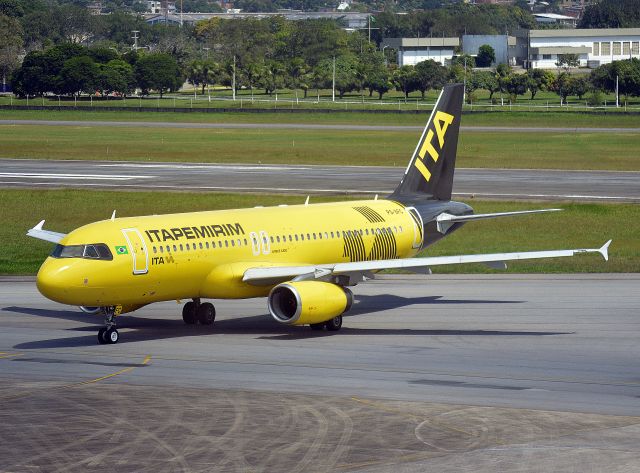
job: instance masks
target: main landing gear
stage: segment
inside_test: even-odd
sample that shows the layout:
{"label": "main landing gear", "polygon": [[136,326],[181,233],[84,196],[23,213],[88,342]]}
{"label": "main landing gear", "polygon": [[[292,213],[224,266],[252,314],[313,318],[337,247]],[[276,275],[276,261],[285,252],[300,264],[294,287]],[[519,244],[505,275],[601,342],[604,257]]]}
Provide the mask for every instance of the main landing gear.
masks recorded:
{"label": "main landing gear", "polygon": [[119,333],[116,328],[116,324],[115,319],[119,312],[116,307],[103,307],[102,310],[105,316],[105,327],[101,328],[98,333],[98,340],[99,344],[116,344],[119,340]]}
{"label": "main landing gear", "polygon": [[216,312],[213,304],[207,302],[201,303],[199,298],[194,298],[193,301],[188,302],[183,306],[182,315],[184,323],[190,325],[199,323],[202,325],[212,325],[215,319]]}
{"label": "main landing gear", "polygon": [[342,314],[333,318],[328,321],[321,323],[314,324],[310,324],[311,329],[315,331],[320,331],[326,328],[329,331],[337,331],[341,329],[343,319]]}

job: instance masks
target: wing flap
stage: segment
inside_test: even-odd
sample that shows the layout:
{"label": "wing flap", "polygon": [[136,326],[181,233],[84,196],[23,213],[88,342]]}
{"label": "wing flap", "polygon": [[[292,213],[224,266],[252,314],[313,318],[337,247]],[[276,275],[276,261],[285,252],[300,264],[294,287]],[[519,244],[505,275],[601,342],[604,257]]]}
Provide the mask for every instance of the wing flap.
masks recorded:
{"label": "wing flap", "polygon": [[46,220],[42,220],[35,226],[27,231],[27,235],[34,238],[54,243],[58,243],[67,235],[61,233],[45,230],[43,228],[45,221]]}
{"label": "wing flap", "polygon": [[330,264],[313,266],[269,267],[251,268],[245,271],[242,281],[252,284],[259,284],[263,281],[270,280],[285,280],[303,276],[309,279],[318,279],[333,275],[352,273],[359,273],[363,274],[386,269],[405,269],[414,271],[418,268],[427,268],[440,265],[476,263],[502,263],[506,261],[548,258],[569,257],[587,253],[600,253],[608,262],[608,249],[612,240],[608,240],[602,247],[595,249],[577,249],[503,253],[430,257],[382,260]]}

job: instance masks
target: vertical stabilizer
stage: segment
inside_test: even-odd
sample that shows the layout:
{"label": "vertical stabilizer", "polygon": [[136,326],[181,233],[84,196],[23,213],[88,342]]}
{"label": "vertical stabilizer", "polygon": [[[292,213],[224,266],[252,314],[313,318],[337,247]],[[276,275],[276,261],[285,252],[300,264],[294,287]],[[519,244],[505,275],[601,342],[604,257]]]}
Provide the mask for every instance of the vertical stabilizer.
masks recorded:
{"label": "vertical stabilizer", "polygon": [[403,177],[399,185],[389,198],[401,201],[420,199],[441,200],[450,200],[452,189],[458,138],[464,90],[463,84],[449,84],[444,87],[424,130]]}

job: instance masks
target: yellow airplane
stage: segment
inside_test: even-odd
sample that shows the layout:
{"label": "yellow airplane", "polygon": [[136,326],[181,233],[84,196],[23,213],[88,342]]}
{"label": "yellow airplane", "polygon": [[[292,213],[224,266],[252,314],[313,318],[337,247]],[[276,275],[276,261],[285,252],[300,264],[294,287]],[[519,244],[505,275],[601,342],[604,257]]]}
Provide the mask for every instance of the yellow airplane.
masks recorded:
{"label": "yellow airplane", "polygon": [[79,306],[86,312],[99,312],[105,315],[105,325],[98,333],[99,344],[117,344],[116,316],[159,301],[192,299],[183,306],[182,315],[185,323],[211,325],[215,318],[215,307],[202,299],[228,299],[268,297],[268,311],[278,322],[291,325],[310,325],[313,330],[340,330],[343,315],[352,305],[354,294],[347,288],[372,277],[379,270],[398,268],[424,272],[437,265],[482,262],[494,267],[507,268],[503,261],[539,258],[572,256],[579,253],[598,252],[607,260],[610,241],[598,249],[584,249],[431,257],[415,257],[417,253],[472,220],[559,210],[554,209],[474,215],[471,206],[451,200],[451,195],[464,88],[460,83],[444,87],[400,183],[388,198],[345,202],[118,218],[88,224],[65,235],[43,229],[44,220],[27,232],[31,236],[57,244],[38,272],[37,287],[42,294],[53,301]]}

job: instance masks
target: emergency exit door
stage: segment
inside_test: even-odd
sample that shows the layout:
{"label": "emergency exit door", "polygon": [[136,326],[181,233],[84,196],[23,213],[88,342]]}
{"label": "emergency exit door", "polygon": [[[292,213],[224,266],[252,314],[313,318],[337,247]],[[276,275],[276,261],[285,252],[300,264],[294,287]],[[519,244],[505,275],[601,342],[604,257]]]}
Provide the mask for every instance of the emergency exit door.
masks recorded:
{"label": "emergency exit door", "polygon": [[148,271],[148,250],[141,234],[137,228],[129,228],[127,229],[122,229],[122,233],[127,241],[127,245],[133,261],[133,274],[146,274]]}

